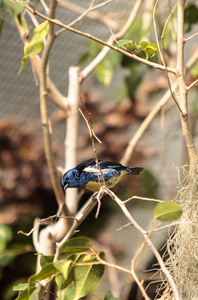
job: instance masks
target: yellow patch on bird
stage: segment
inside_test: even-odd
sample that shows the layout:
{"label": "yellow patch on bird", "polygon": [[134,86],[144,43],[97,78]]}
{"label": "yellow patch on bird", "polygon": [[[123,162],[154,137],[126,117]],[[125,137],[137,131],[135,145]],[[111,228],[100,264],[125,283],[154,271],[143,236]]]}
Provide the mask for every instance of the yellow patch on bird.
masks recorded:
{"label": "yellow patch on bird", "polygon": [[[85,185],[85,188],[89,190],[94,192],[99,191],[102,186],[104,186],[104,184],[101,180],[101,182],[91,181],[89,182]],[[106,187],[111,188],[115,186],[120,180],[125,173],[126,175],[126,172],[124,171],[118,176],[114,177],[109,180],[105,182]]]}

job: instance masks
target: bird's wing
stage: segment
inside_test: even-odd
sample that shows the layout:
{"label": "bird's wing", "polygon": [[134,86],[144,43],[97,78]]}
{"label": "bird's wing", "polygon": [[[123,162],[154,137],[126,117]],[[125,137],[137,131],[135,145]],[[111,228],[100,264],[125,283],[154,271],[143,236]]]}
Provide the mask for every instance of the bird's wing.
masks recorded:
{"label": "bird's wing", "polygon": [[127,169],[127,168],[123,166],[119,163],[111,162],[104,161],[100,161],[99,165],[100,164],[101,169],[113,169],[120,170]]}
{"label": "bird's wing", "polygon": [[87,160],[82,162],[75,167],[75,169],[79,171],[80,174],[85,168],[89,167],[93,167],[97,164],[96,163],[94,158],[90,159]]}

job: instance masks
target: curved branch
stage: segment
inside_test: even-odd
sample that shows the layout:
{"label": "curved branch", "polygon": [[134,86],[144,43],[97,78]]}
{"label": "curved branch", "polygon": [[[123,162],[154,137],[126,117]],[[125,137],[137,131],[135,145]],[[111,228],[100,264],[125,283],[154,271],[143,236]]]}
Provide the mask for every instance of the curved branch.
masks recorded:
{"label": "curved branch", "polygon": [[[54,40],[55,40],[54,25],[50,22],[49,33],[47,38],[47,42],[42,55],[41,62],[40,88],[40,98],[41,120],[43,129],[44,143],[45,154],[50,173],[51,182],[55,193],[57,202],[58,202],[59,206],[63,206],[64,202],[64,196],[63,192],[58,175],[56,167],[54,160],[51,142],[51,137],[48,118],[47,99],[47,87],[46,70],[50,51],[52,47]],[[56,5],[58,1],[54,0],[50,2],[49,15],[52,18],[54,18]]]}
{"label": "curved branch", "polygon": [[[26,9],[30,11],[32,13],[42,18],[42,19],[47,20],[51,23],[63,28],[67,29],[67,30],[77,34],[85,37],[101,44],[108,47],[113,50],[117,52],[121,53],[129,57],[138,61],[154,68],[157,69],[165,71],[165,67],[163,65],[149,61],[140,57],[139,57],[133,53],[126,51],[115,46],[111,45],[104,41],[92,35],[73,28],[68,26],[63,23],[59,21],[57,21],[42,14],[35,10],[33,6],[29,4],[26,4]],[[176,74],[176,70],[173,68],[167,68],[167,71],[172,73],[175,74]]]}

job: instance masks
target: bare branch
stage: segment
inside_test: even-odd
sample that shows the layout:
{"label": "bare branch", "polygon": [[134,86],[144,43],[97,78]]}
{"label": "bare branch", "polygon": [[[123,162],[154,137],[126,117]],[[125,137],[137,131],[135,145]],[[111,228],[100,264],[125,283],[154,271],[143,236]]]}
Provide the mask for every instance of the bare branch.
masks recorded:
{"label": "bare branch", "polygon": [[[79,93],[80,89],[79,80],[79,67],[69,67],[69,80],[68,99],[68,103],[69,107],[67,117],[66,127],[65,150],[65,169],[67,170],[73,168],[77,163],[77,150],[78,130],[78,126],[79,114],[78,110],[79,102]],[[73,215],[76,213],[78,205],[78,189],[67,189],[65,195],[65,201],[67,205],[71,215]]]}
{"label": "bare branch", "polygon": [[196,165],[198,159],[197,154],[190,127],[188,115],[187,93],[187,89],[184,78],[184,11],[185,1],[183,0],[178,0],[177,3],[178,4],[177,25],[178,30],[177,31],[177,64],[176,68],[177,72],[176,76],[177,76],[178,83],[180,95],[180,107],[182,108],[183,114],[181,117],[182,128],[183,134],[188,152],[189,159],[190,163],[190,172],[193,177],[194,175],[194,169]]}
{"label": "bare branch", "polygon": [[[96,37],[81,31],[68,26],[61,22],[54,19],[48,17],[40,13],[30,6],[30,4],[26,4],[26,9],[45,20],[48,20],[49,22],[58,26],[66,29],[72,32],[85,37],[99,43],[112,49],[115,51],[123,54],[138,61],[143,63],[156,69],[163,70],[164,72],[165,68],[164,66],[157,63],[154,63],[143,58],[139,57],[133,53],[125,51],[124,50],[112,45],[111,45]],[[167,71],[170,72],[174,74],[176,74],[176,70],[172,68],[167,68]]]}
{"label": "bare branch", "polygon": [[[54,24],[50,23],[49,32],[47,39],[47,42],[42,55],[41,64],[40,88],[40,98],[41,120],[43,129],[44,143],[45,154],[50,173],[50,177],[52,182],[53,189],[55,193],[58,205],[62,207],[64,203],[64,197],[62,189],[54,160],[53,155],[51,140],[51,136],[49,126],[48,116],[47,101],[46,96],[47,98],[47,88],[46,71],[49,55],[51,49],[55,39],[54,28]],[[53,19],[55,15],[55,9],[57,4],[56,0],[50,2],[49,15]]]}
{"label": "bare branch", "polygon": [[169,283],[172,288],[176,300],[180,300],[179,294],[175,283],[171,275],[165,265],[159,253],[149,238],[147,233],[133,218],[127,209],[125,205],[112,191],[107,188],[103,188],[108,195],[117,203],[123,212],[124,214],[131,224],[133,226],[139,231],[144,238],[147,244],[155,256],[159,264]]}

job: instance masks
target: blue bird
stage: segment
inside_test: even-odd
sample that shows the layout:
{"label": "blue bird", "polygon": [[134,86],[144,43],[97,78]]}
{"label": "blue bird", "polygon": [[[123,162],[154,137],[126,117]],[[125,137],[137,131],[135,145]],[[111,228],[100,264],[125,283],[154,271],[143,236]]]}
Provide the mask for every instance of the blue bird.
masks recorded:
{"label": "blue bird", "polygon": [[[94,192],[99,191],[100,187],[104,185],[102,176],[95,159],[89,159],[79,164],[74,168],[67,171],[63,176],[62,180],[62,184],[65,190],[68,188],[85,188],[89,190]],[[128,168],[118,163],[110,162],[103,161],[99,160],[99,165],[104,177],[105,183],[108,188],[112,188],[119,182],[123,175],[127,174],[138,175],[144,168],[139,167]]]}

